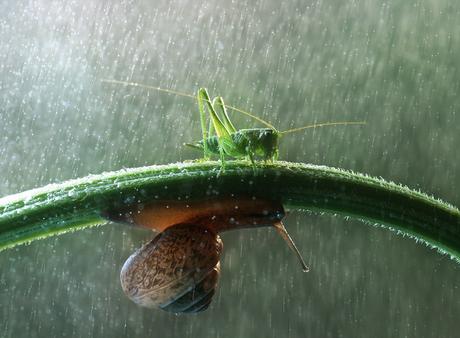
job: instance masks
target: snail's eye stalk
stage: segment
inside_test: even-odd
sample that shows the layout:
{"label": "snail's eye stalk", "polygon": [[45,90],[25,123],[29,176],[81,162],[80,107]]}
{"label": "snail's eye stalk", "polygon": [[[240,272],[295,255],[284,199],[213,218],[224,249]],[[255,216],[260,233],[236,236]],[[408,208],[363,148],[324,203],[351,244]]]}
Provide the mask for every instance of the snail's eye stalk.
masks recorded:
{"label": "snail's eye stalk", "polygon": [[281,236],[287,243],[291,249],[296,255],[299,260],[301,265],[304,272],[308,272],[309,268],[306,264],[304,260],[296,246],[294,242],[288,233],[284,225],[281,221],[277,222],[273,224],[275,228]]}

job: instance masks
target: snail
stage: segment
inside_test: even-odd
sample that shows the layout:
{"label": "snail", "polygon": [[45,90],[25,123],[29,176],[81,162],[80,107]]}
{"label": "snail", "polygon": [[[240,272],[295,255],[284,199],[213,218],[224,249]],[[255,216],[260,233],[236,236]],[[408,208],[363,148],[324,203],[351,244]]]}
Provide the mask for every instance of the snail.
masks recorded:
{"label": "snail", "polygon": [[160,233],[152,240],[144,245],[128,258],[121,270],[120,278],[123,291],[134,302],[145,307],[156,308],[175,313],[190,313],[203,311],[208,308],[216,289],[220,272],[220,257],[224,246],[218,234],[226,230],[267,226],[273,226],[288,244],[298,258],[304,271],[308,269],[293,241],[287,232],[282,222],[285,212],[280,202],[250,198],[221,198],[217,199],[185,203],[181,201],[166,201],[137,206],[120,212],[105,212],[104,216],[110,220],[149,228]]}

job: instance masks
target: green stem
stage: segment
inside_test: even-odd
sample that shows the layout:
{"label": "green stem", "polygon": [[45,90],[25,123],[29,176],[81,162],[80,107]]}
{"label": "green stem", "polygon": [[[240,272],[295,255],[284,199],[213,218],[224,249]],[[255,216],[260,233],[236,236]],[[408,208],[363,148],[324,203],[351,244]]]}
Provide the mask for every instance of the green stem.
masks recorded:
{"label": "green stem", "polygon": [[289,209],[304,209],[330,212],[354,217],[398,231],[430,244],[460,262],[460,210],[436,199],[402,186],[379,179],[334,168],[296,163],[278,162],[271,164],[258,164],[256,170],[247,162],[240,161],[226,162],[225,172],[220,172],[220,162],[205,161],[128,169],[96,175],[47,186],[0,199],[0,250],[37,239],[107,222],[100,214],[108,211],[121,210],[131,205],[159,200],[195,200],[228,195],[241,196],[254,196],[261,198],[279,200]]}

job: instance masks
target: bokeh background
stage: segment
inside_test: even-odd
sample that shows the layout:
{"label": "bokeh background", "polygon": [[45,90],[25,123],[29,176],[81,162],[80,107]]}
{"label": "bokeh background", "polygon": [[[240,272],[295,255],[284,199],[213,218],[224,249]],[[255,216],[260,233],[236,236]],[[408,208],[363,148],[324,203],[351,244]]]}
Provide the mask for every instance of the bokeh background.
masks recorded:
{"label": "bokeh background", "polygon": [[[182,0],[100,1],[0,0],[0,196],[95,173],[123,168],[193,159],[200,155],[182,146],[183,142],[200,139],[200,128],[196,103],[192,100],[140,89],[101,83],[101,79],[129,80],[194,93],[200,85],[208,88],[213,95],[222,95],[228,103],[250,111],[274,123],[281,130],[323,121],[366,120],[368,125],[315,129],[283,138],[280,159],[334,166],[381,177],[418,189],[459,206],[460,120],[460,2],[453,0],[348,0],[290,1],[268,0],[202,1]],[[271,228],[228,233],[223,236],[225,246],[219,290],[210,309],[200,315],[180,316],[138,307],[125,298],[119,284],[119,270],[125,259],[140,245],[152,237],[152,233],[111,224],[40,241],[0,253],[0,337],[10,337],[454,337],[460,330],[460,265],[420,243],[388,231],[343,218],[292,211],[285,221],[312,270],[303,274],[295,258]],[[239,127],[259,126],[234,112],[232,118]]]}

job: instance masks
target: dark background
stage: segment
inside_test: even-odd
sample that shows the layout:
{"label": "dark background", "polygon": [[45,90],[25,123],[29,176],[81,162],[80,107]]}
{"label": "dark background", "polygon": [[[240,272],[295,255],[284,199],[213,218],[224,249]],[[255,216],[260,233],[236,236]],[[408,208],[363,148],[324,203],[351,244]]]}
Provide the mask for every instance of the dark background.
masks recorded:
{"label": "dark background", "polygon": [[[366,127],[333,127],[307,131],[282,138],[280,159],[333,166],[382,177],[430,194],[459,206],[460,82],[460,2],[454,0],[280,1],[276,0],[216,1],[34,1],[0,0],[0,196],[103,171],[192,159],[201,155],[182,147],[183,142],[200,139],[200,125],[195,101],[140,89],[100,83],[105,78],[128,80],[194,93],[200,85],[208,88],[212,95],[222,95],[227,102],[268,119],[281,130],[316,122],[352,120],[367,120]],[[221,282],[210,309],[199,315],[177,316],[136,306],[123,296],[118,275],[124,260],[153,234],[112,224],[47,239],[0,253],[0,332],[2,337],[256,337],[453,337],[460,329],[460,265],[422,244],[380,228],[337,217],[294,211],[286,218],[287,227],[312,269],[308,274],[302,273],[295,257],[272,229],[249,230],[225,234]],[[235,113],[231,117],[239,128],[259,125]]]}

